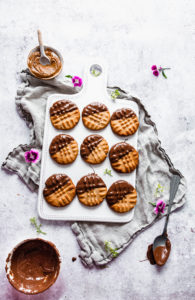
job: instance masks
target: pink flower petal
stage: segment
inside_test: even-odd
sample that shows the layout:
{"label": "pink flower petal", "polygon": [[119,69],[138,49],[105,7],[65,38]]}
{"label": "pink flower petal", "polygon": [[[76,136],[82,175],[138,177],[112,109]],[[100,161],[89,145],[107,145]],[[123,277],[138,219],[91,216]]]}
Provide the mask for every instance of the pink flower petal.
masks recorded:
{"label": "pink flower petal", "polygon": [[152,65],[151,70],[157,70],[157,66],[156,65]]}
{"label": "pink flower petal", "polygon": [[72,79],[73,85],[76,86],[82,86],[82,79],[80,77],[76,76],[75,75]]}
{"label": "pink flower petal", "polygon": [[156,70],[154,72],[153,70],[153,75],[157,77],[159,76],[159,72],[160,71]]}
{"label": "pink flower petal", "polygon": [[154,210],[155,214],[162,213],[164,213],[164,210],[166,205],[164,201],[162,200],[158,200],[156,204],[156,206]]}
{"label": "pink flower petal", "polygon": [[40,156],[38,151],[34,149],[30,149],[32,150],[25,152],[25,154],[24,154],[26,162],[31,163],[35,163],[39,160]]}

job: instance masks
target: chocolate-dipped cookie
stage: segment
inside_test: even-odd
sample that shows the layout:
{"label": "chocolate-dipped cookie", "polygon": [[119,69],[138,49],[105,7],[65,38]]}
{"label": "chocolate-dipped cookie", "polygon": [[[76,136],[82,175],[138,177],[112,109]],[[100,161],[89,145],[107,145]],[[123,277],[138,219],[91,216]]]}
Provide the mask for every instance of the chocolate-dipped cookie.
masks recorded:
{"label": "chocolate-dipped cookie", "polygon": [[83,110],[82,115],[83,124],[88,128],[94,130],[99,130],[104,128],[108,125],[110,118],[110,114],[107,107],[102,103],[97,102],[93,102],[85,107]]}
{"label": "chocolate-dipped cookie", "polygon": [[78,108],[76,104],[69,100],[59,100],[52,105],[50,109],[50,118],[53,125],[56,129],[63,130],[67,130],[72,128],[76,126],[76,125],[79,121],[80,117],[80,113]]}
{"label": "chocolate-dipped cookie", "polygon": [[134,111],[129,108],[122,108],[117,110],[112,114],[110,124],[113,131],[115,133],[121,136],[128,136],[134,134],[137,130],[139,126],[139,122],[137,116]]}
{"label": "chocolate-dipped cookie", "polygon": [[76,192],[79,200],[80,200],[80,202],[87,206],[92,206],[99,205],[103,200],[106,196],[107,190],[107,188],[104,182],[97,174],[93,173],[82,177],[77,184],[76,188]]}
{"label": "chocolate-dipped cookie", "polygon": [[95,134],[96,135],[91,135],[86,137],[81,145],[80,150],[81,157],[88,163],[93,164],[98,164],[105,160],[106,157],[109,150],[109,147],[107,142],[101,135]]}
{"label": "chocolate-dipped cookie", "polygon": [[110,149],[109,156],[110,161],[111,165],[117,172],[122,173],[129,173],[133,171],[137,166],[139,162],[139,155],[137,151],[129,144],[125,142],[120,142],[116,144]]}
{"label": "chocolate-dipped cookie", "polygon": [[124,213],[130,210],[136,205],[137,199],[137,194],[135,188],[130,184],[128,182],[123,180],[119,180],[119,181],[114,182],[110,187],[107,193],[106,199],[108,204],[110,208],[117,212],[122,213]]}
{"label": "chocolate-dipped cookie", "polygon": [[67,175],[63,174],[54,174],[47,179],[45,183],[45,187],[43,191],[43,194],[45,199],[49,204],[53,206],[60,207],[68,205],[73,199],[76,193],[76,189],[75,186],[72,181]]}
{"label": "chocolate-dipped cookie", "polygon": [[53,160],[60,164],[68,164],[73,162],[76,158],[78,154],[78,145],[74,138],[72,136],[63,134],[59,134],[53,139],[50,145],[49,150],[50,155]]}

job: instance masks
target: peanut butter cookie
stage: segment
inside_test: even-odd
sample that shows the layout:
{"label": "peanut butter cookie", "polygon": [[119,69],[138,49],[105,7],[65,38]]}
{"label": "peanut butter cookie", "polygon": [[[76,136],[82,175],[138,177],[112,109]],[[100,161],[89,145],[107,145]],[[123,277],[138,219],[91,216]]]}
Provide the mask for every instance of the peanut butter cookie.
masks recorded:
{"label": "peanut butter cookie", "polygon": [[87,206],[92,206],[99,205],[103,200],[106,196],[107,190],[106,186],[104,182],[97,174],[93,173],[82,177],[77,184],[76,189],[76,191],[79,201],[83,204]]}
{"label": "peanut butter cookie", "polygon": [[86,137],[81,145],[80,152],[80,153],[82,157],[87,163],[94,164],[98,164],[105,160],[106,157],[109,150],[109,147],[107,142],[102,136],[95,134],[96,135],[91,135]]}
{"label": "peanut butter cookie", "polygon": [[95,130],[99,130],[105,128],[108,124],[110,120],[110,114],[107,107],[102,103],[97,102],[93,102],[85,107],[83,110],[82,115],[83,124],[89,129]]}
{"label": "peanut butter cookie", "polygon": [[133,135],[137,130],[139,126],[139,122],[137,116],[134,111],[129,108],[124,108],[116,110],[113,114],[112,113],[110,124],[113,131],[115,133],[121,136],[126,136]]}
{"label": "peanut butter cookie", "polygon": [[54,174],[47,179],[45,183],[45,187],[43,191],[43,194],[46,201],[51,205],[57,207],[62,207],[67,205],[72,201],[75,196],[76,192],[76,190],[75,186],[72,181],[67,175],[63,174]]}
{"label": "peanut butter cookie", "polygon": [[109,157],[111,164],[111,165],[117,172],[122,173],[129,173],[133,171],[137,166],[139,162],[139,155],[137,151],[129,144],[125,142],[120,142],[116,144],[110,149],[109,156]]}
{"label": "peanut butter cookie", "polygon": [[124,213],[132,209],[136,205],[137,199],[137,193],[134,187],[126,181],[122,180],[121,180],[114,182],[110,187],[107,193],[106,199],[108,204],[110,208],[117,212],[122,213]]}
{"label": "peanut butter cookie", "polygon": [[55,102],[50,109],[50,118],[53,125],[56,129],[63,130],[67,130],[71,129],[76,126],[76,125],[79,121],[80,117],[80,112],[76,104],[69,100],[60,100],[56,102]]}
{"label": "peanut butter cookie", "polygon": [[52,159],[54,160],[59,164],[69,164],[73,162],[76,158],[78,154],[78,145],[74,138],[72,136],[63,134],[60,134],[56,136],[52,141],[49,148],[49,152]]}

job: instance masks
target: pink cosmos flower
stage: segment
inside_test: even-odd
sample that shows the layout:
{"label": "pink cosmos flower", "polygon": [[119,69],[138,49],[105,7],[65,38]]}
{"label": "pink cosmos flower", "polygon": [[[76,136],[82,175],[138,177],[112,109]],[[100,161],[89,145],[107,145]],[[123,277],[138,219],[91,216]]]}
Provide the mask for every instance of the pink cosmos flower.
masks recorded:
{"label": "pink cosmos flower", "polygon": [[151,70],[154,70],[152,71],[157,70],[157,66],[156,65],[152,65]]}
{"label": "pink cosmos flower", "polygon": [[154,72],[153,70],[153,75],[157,77],[159,76],[159,72],[160,71],[156,70]]}
{"label": "pink cosmos flower", "polygon": [[152,65],[151,68],[152,71],[154,76],[158,77],[161,72],[163,76],[166,80],[167,78],[167,77],[165,73],[165,70],[170,70],[170,68],[162,68],[160,65],[159,69],[156,65]]}
{"label": "pink cosmos flower", "polygon": [[164,201],[162,200],[158,200],[156,204],[156,206],[154,210],[154,212],[155,214],[164,213],[165,207],[166,205]]}
{"label": "pink cosmos flower", "polygon": [[76,76],[74,76],[73,78],[72,76],[72,81],[74,86],[80,86],[78,87],[82,86],[82,79],[80,77]]}
{"label": "pink cosmos flower", "polygon": [[40,156],[38,151],[34,149],[30,149],[32,150],[25,152],[25,154],[24,154],[26,162],[31,163],[35,163],[39,160]]}

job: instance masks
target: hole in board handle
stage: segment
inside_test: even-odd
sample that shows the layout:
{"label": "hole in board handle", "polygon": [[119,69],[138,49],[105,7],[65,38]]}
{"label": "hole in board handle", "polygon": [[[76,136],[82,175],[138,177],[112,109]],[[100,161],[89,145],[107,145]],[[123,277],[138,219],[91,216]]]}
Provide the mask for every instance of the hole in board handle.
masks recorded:
{"label": "hole in board handle", "polygon": [[102,70],[101,66],[97,64],[93,64],[90,68],[90,72],[92,76],[97,77],[101,75],[102,71]]}

